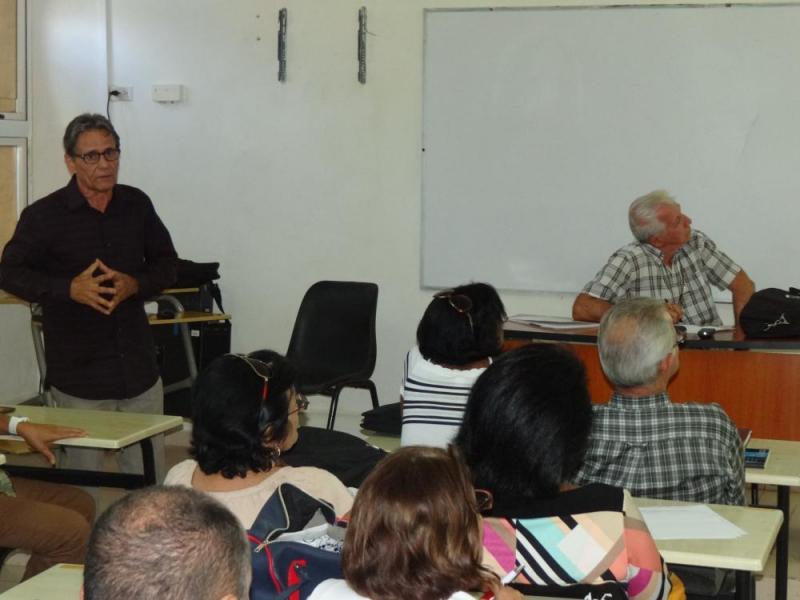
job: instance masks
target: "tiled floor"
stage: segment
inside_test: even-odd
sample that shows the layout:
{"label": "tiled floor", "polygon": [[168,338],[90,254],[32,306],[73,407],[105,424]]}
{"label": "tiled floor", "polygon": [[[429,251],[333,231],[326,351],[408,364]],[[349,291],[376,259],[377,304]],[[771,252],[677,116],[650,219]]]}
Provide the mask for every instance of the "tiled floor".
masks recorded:
{"label": "tiled floor", "polygon": [[[792,493],[792,511],[790,532],[789,599],[800,599],[800,493]],[[8,558],[0,571],[0,594],[20,581],[27,559],[27,554],[17,551]],[[188,423],[183,432],[178,432],[167,437],[166,446],[166,458],[167,468],[188,457],[187,451],[189,443],[190,432]],[[756,581],[757,600],[767,600],[774,597],[774,567],[775,555],[774,550],[763,576]],[[337,416],[336,427],[340,430],[360,436],[359,422],[361,416],[357,413],[340,412]],[[320,427],[325,427],[327,404],[322,402],[322,406],[314,407],[303,416],[304,424]],[[103,510],[125,492],[103,487],[100,496],[98,513]],[[774,503],[775,495],[773,491],[767,490],[761,493],[761,503]]]}

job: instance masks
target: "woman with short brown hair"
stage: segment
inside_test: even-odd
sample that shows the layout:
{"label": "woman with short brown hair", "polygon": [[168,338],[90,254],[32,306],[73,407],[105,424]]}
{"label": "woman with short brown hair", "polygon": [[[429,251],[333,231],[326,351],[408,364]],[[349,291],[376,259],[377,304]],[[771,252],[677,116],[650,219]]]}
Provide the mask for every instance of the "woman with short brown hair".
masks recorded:
{"label": "woman with short brown hair", "polygon": [[481,565],[482,549],[481,525],[474,492],[468,471],[455,451],[429,447],[410,446],[399,450],[382,460],[364,482],[354,503],[342,553],[343,572],[346,580],[327,580],[316,588],[309,600],[359,600],[363,598],[375,600],[471,600],[472,596],[464,590],[493,590],[498,599],[511,600],[522,596],[514,590],[502,587],[496,576]]}

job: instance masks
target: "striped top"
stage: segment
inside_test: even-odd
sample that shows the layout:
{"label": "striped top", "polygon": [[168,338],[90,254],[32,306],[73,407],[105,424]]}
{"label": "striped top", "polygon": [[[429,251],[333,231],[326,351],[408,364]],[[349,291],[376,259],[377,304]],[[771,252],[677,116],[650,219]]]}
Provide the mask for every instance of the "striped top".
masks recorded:
{"label": "striped top", "polygon": [[401,446],[420,445],[446,447],[456,434],[463,419],[464,410],[468,396],[473,385],[485,368],[462,370],[450,369],[426,360],[415,345],[408,353],[405,360],[401,393],[403,404]]}
{"label": "striped top", "polygon": [[484,522],[484,563],[501,576],[521,563],[524,568],[514,583],[544,586],[536,594],[548,595],[548,588],[579,584],[601,584],[605,582],[620,582],[631,600],[673,600],[682,597],[682,585],[676,585],[674,590],[665,564],[630,494],[622,489],[602,484],[592,484],[560,494],[554,498],[523,502],[513,500],[505,502],[495,497],[495,505]]}

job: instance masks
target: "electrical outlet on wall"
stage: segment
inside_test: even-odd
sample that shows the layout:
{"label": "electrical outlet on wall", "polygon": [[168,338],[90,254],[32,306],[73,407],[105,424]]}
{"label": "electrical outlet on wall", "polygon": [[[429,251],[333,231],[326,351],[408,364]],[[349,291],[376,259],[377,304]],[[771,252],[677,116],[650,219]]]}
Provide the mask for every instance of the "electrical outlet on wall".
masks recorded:
{"label": "electrical outlet on wall", "polygon": [[[110,86],[108,92],[112,94],[111,99],[114,101],[133,101],[133,87],[127,86]],[[117,94],[113,94],[113,92],[118,92]]]}

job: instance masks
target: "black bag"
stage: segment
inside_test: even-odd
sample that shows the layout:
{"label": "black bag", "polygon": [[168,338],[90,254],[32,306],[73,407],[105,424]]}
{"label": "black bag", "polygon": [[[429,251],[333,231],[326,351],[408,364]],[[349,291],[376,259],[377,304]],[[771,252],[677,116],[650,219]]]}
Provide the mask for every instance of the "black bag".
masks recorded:
{"label": "black bag", "polygon": [[402,405],[398,401],[397,403],[385,404],[373,409],[363,412],[362,417],[361,428],[380,433],[400,436],[402,428]]}
{"label": "black bag", "polygon": [[204,284],[220,278],[219,271],[219,262],[207,263],[197,263],[189,260],[181,259],[177,259],[177,277],[174,287],[181,288],[187,288],[198,287]]}
{"label": "black bag", "polygon": [[788,291],[775,288],[767,288],[754,293],[742,311],[739,319],[740,325],[747,336],[751,338],[777,338],[796,337],[800,336],[800,289],[791,286]]}
{"label": "black bag", "polygon": [[298,429],[298,440],[292,448],[281,455],[282,461],[293,467],[312,466],[326,470],[333,474],[349,487],[359,487],[363,481],[376,464],[387,455],[385,451],[372,446],[362,439],[344,432],[315,427],[303,426]]}
{"label": "black bag", "polygon": [[[281,484],[276,491],[265,504],[246,535],[251,544],[252,578],[249,600],[303,600],[309,597],[318,584],[327,579],[333,578],[342,579],[340,551],[345,529],[334,524],[336,516],[333,507],[327,503],[311,496],[291,484]],[[327,541],[325,545],[317,547],[300,540],[310,537],[319,538],[324,535]]]}

